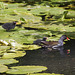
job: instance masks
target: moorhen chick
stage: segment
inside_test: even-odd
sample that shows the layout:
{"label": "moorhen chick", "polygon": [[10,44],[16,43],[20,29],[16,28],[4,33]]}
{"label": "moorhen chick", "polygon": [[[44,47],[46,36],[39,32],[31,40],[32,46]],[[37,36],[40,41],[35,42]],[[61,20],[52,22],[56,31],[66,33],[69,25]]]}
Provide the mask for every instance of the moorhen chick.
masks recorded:
{"label": "moorhen chick", "polygon": [[66,35],[62,35],[58,41],[41,41],[42,45],[43,43],[45,48],[46,47],[53,48],[53,49],[58,48],[62,46],[63,46],[63,42],[65,39],[69,40],[69,39]]}
{"label": "moorhen chick", "polygon": [[34,43],[32,44],[41,45],[41,41],[46,41],[47,37],[42,38],[44,39],[38,39],[33,42]]}
{"label": "moorhen chick", "polygon": [[6,23],[1,26],[5,29],[7,30],[5,31],[9,31],[10,29],[14,29],[16,25],[16,22],[12,22],[14,23]]}

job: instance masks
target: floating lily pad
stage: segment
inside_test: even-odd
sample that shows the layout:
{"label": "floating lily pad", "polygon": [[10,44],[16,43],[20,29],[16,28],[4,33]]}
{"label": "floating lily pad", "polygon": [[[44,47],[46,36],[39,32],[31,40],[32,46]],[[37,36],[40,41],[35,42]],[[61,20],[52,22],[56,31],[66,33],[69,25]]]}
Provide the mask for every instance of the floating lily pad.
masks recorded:
{"label": "floating lily pad", "polygon": [[69,2],[74,0],[51,0],[51,2]]}
{"label": "floating lily pad", "polygon": [[63,74],[59,74],[51,73],[53,74],[47,73],[37,73],[35,74],[29,74],[32,75],[65,75]]}
{"label": "floating lily pad", "polygon": [[[57,15],[62,14],[65,10],[65,9],[57,7],[52,8],[52,7],[39,6],[39,8],[35,8],[35,10],[31,10],[30,12],[35,15],[40,15],[41,12],[45,14],[42,15],[47,15],[49,13],[51,15]],[[55,12],[56,10],[56,14]],[[45,11],[45,9],[46,9],[46,10]]]}
{"label": "floating lily pad", "polygon": [[10,46],[0,46],[0,55],[1,55],[5,54],[3,53],[6,52],[6,50],[10,49]]}
{"label": "floating lily pad", "polygon": [[69,18],[75,18],[75,11],[71,10],[70,10],[66,17]]}
{"label": "floating lily pad", "polygon": [[11,49],[10,48],[10,46],[0,46],[0,51],[3,50]]}
{"label": "floating lily pad", "polygon": [[[30,11],[27,11],[27,7],[26,6],[24,7],[17,7],[22,4],[18,3],[13,3],[15,4],[10,4],[6,5],[8,6],[8,9],[0,10],[0,22],[2,23],[11,22],[16,20],[19,21],[23,21],[27,20],[29,23],[23,25],[22,23],[21,26],[25,27],[23,28],[27,28],[30,30],[26,31],[28,30],[22,28],[18,28],[16,25],[15,29],[14,29],[9,32],[6,32],[0,25],[0,39],[2,39],[6,41],[9,41],[9,39],[13,39],[17,42],[22,44],[25,43],[32,43],[35,39],[39,37],[43,38],[43,36],[46,36],[45,37],[49,35],[48,33],[48,35],[44,35],[44,33],[45,32],[49,33],[47,32],[51,31],[54,36],[55,34],[58,35],[61,33],[61,35],[62,35],[64,31],[64,35],[66,33],[70,36],[72,37],[70,38],[75,38],[74,33],[75,35],[74,31],[75,33],[75,27],[69,27],[69,23],[72,25],[73,22],[74,24],[74,21],[70,23],[70,22],[67,22],[67,25],[66,22],[62,22],[58,23],[60,22],[49,21],[49,23],[45,23],[44,21],[44,23],[39,20],[41,20],[40,17],[34,16],[35,15],[44,14],[42,15],[47,15],[48,17],[53,16],[59,16],[67,9],[65,9],[61,7],[52,7],[39,5],[38,7],[38,5],[34,6],[30,6],[34,8]],[[66,10],[68,11],[67,18],[71,18],[70,17],[74,19],[75,11],[71,10]],[[60,0],[51,0],[51,1],[55,2],[53,1],[59,2]],[[38,37],[37,35],[33,35],[31,34],[35,34],[38,33]],[[22,49],[22,47],[19,46],[16,48],[20,48],[19,47]],[[63,24],[63,26],[62,26],[58,24]],[[18,14],[14,16],[14,15],[11,14]],[[67,2],[69,0],[65,1]],[[32,23],[34,22],[35,24]],[[34,33],[33,31],[34,29]],[[44,31],[42,31],[43,29]],[[64,0],[61,0],[62,1]]]}
{"label": "floating lily pad", "polygon": [[0,64],[0,73],[6,72],[8,69],[8,67],[4,65]]}
{"label": "floating lily pad", "polygon": [[16,63],[20,62],[14,59],[0,59],[0,64],[5,64],[6,65]]}
{"label": "floating lily pad", "polygon": [[17,51],[14,53],[4,53],[4,54],[2,58],[12,58],[21,57],[25,55],[27,53],[24,51]]}
{"label": "floating lily pad", "polygon": [[24,45],[26,46],[22,48],[25,50],[36,50],[42,47],[38,46],[39,45]]}
{"label": "floating lily pad", "polygon": [[13,67],[9,67],[12,69],[10,69],[5,73],[12,74],[26,74],[39,72],[43,71],[47,69],[47,67],[41,66],[17,66]]}

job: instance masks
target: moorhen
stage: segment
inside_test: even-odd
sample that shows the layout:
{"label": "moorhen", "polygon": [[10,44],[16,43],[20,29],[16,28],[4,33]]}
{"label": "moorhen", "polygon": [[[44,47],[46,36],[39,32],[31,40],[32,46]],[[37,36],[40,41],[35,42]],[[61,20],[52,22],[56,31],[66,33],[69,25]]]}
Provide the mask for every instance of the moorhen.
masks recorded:
{"label": "moorhen", "polygon": [[41,43],[45,46],[43,47],[47,47],[54,48],[52,49],[58,48],[62,46],[63,46],[63,42],[65,39],[69,40],[69,39],[66,35],[62,35],[58,41],[41,41]]}
{"label": "moorhen", "polygon": [[7,30],[5,31],[9,31],[10,29],[14,29],[16,25],[16,22],[12,22],[14,23],[6,23],[1,26],[5,29]]}
{"label": "moorhen", "polygon": [[41,41],[46,41],[47,37],[42,38],[44,39],[37,39],[37,40],[33,42],[33,44],[40,45],[41,45]]}

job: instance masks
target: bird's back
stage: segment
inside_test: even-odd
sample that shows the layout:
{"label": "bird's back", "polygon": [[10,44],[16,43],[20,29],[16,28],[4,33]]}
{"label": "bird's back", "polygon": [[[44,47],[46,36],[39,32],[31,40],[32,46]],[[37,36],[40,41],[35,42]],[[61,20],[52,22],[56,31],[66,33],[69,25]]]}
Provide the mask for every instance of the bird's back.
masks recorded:
{"label": "bird's back", "polygon": [[41,41],[41,43],[45,45],[49,45],[53,46],[58,44],[58,41]]}
{"label": "bird's back", "polygon": [[2,25],[3,28],[7,30],[14,29],[16,24],[10,23],[6,23]]}
{"label": "bird's back", "polygon": [[40,44],[41,43],[41,39],[39,39],[35,41],[34,40],[33,44]]}

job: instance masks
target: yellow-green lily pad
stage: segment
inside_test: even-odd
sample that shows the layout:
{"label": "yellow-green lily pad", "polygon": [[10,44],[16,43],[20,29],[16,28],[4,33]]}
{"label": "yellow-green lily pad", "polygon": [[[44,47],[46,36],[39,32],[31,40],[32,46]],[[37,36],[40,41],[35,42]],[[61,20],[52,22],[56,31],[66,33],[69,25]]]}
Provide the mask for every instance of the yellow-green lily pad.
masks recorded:
{"label": "yellow-green lily pad", "polygon": [[20,62],[14,59],[0,59],[0,64],[5,64],[6,65],[16,63]]}
{"label": "yellow-green lily pad", "polygon": [[10,49],[10,46],[0,46],[0,51]]}
{"label": "yellow-green lily pad", "polygon": [[1,55],[5,54],[3,53],[6,52],[6,50],[10,49],[10,46],[0,46],[0,55]]}
{"label": "yellow-green lily pad", "polygon": [[26,74],[39,72],[46,70],[47,70],[47,67],[41,66],[17,66],[13,67],[9,67],[12,69],[10,69],[5,73],[12,74]]}
{"label": "yellow-green lily pad", "polygon": [[22,50],[20,49],[28,50],[32,50],[40,48],[40,46],[34,45],[23,45],[16,42],[10,42],[11,47],[16,49],[19,50],[19,49]]}
{"label": "yellow-green lily pad", "polygon": [[63,74],[59,74],[51,73],[53,74],[49,73],[37,73],[35,74],[29,74],[32,75],[65,75]]}
{"label": "yellow-green lily pad", "polygon": [[0,73],[6,72],[8,69],[8,67],[2,64],[0,64]]}
{"label": "yellow-green lily pad", "polygon": [[1,58],[12,58],[21,57],[25,55],[27,53],[24,51],[15,51],[15,53],[4,53],[3,57]]}
{"label": "yellow-green lily pad", "polygon": [[36,45],[24,45],[26,46],[22,48],[25,50],[35,50],[41,48],[40,46]]}

